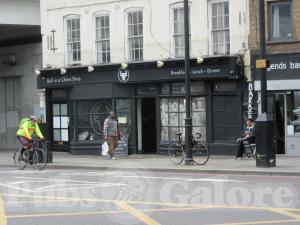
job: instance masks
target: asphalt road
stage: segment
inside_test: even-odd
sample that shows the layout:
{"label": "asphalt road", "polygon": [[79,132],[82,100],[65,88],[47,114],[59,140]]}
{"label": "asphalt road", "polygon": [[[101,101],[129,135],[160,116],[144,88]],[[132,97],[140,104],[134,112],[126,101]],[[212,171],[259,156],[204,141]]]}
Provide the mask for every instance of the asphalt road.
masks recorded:
{"label": "asphalt road", "polygon": [[300,224],[300,177],[251,176],[227,175],[167,173],[113,171],[69,170],[52,170],[36,171],[28,167],[23,171],[11,169],[0,169],[0,225],[89,225],[128,225],[147,224],[151,225],[214,224],[248,224],[252,225],[259,224]]}

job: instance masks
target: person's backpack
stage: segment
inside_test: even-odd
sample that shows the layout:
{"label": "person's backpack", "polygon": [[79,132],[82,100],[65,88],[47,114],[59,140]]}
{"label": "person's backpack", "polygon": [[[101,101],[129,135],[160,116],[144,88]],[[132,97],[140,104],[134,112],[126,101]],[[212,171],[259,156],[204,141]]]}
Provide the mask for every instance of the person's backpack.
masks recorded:
{"label": "person's backpack", "polygon": [[23,124],[26,122],[30,121],[30,119],[26,117],[26,118],[21,119],[21,121],[19,123],[19,129],[21,129]]}

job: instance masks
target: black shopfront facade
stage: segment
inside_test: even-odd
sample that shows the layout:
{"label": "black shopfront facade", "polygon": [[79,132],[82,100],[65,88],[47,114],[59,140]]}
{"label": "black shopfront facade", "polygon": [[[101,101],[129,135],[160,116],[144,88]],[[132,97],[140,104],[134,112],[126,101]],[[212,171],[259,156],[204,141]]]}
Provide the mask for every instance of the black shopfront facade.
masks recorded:
{"label": "black shopfront facade", "polygon": [[[38,88],[45,88],[46,104],[46,119],[52,151],[68,151],[75,154],[100,154],[100,146],[103,142],[103,136],[102,132],[103,122],[111,110],[116,112],[122,136],[122,140],[118,149],[119,153],[127,154],[148,153],[166,154],[169,142],[176,139],[176,133],[184,131],[185,105],[184,60],[167,60],[162,68],[157,68],[156,62],[146,62],[130,63],[126,69],[121,69],[120,64],[96,65],[94,72],[87,72],[87,67],[77,67],[67,68],[67,74],[61,75],[58,69],[44,69],[38,77]],[[243,90],[245,85],[242,70],[241,60],[234,56],[206,58],[203,64],[197,64],[195,59],[191,59],[191,107],[193,122],[193,133],[198,132],[202,134],[202,140],[208,143],[212,154],[235,154],[237,146],[235,140],[240,134],[243,124]]]}

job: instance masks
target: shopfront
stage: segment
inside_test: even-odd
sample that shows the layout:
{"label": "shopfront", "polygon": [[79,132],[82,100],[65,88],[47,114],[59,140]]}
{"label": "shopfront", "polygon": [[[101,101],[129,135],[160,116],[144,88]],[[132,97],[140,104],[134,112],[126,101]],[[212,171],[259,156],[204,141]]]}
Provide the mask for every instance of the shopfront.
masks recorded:
{"label": "shopfront", "polygon": [[[268,105],[268,114],[275,120],[276,126],[276,135],[277,145],[276,154],[284,154],[288,156],[300,156],[300,59],[300,53],[291,53],[289,54],[283,54],[269,55],[268,58],[270,62],[270,66],[267,70],[267,81],[268,97],[267,101]],[[260,88],[259,74],[257,70],[255,73],[255,90],[259,92]]]}
{"label": "shopfront", "polygon": [[[115,111],[119,121],[122,139],[118,149],[119,153],[127,154],[144,153],[151,153],[166,154],[168,143],[176,138],[176,133],[184,132],[185,103],[184,60],[171,60],[166,62],[163,68],[156,68],[156,62],[131,63],[126,69],[120,69],[120,65],[95,66],[95,70],[89,74],[86,67],[68,68],[66,75],[61,75],[59,70],[55,69],[43,70],[38,79],[39,87],[46,89],[47,115],[48,127],[53,150],[69,151],[73,153],[97,154],[103,139],[102,129],[104,120],[111,110]],[[243,79],[241,72],[240,60],[236,57],[213,57],[205,60],[203,64],[197,64],[195,59],[191,59],[191,106],[193,122],[193,133],[198,132],[202,134],[202,140],[210,144],[213,153],[230,154],[235,154],[236,148],[235,140],[239,136],[243,122]]]}

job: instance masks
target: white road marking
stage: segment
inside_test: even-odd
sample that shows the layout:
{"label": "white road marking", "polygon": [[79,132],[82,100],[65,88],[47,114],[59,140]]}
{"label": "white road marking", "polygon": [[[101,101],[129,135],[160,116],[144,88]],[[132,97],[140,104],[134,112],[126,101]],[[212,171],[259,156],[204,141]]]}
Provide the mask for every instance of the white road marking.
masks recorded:
{"label": "white road marking", "polygon": [[180,180],[190,182],[226,182],[243,183],[247,183],[248,181],[237,180],[223,179],[204,178],[197,179],[191,178],[187,178],[169,177],[161,177],[143,176],[132,175],[124,176],[120,176],[118,175],[114,177],[127,178],[132,178],[149,179],[154,179],[171,180]]}

